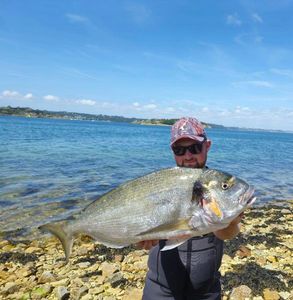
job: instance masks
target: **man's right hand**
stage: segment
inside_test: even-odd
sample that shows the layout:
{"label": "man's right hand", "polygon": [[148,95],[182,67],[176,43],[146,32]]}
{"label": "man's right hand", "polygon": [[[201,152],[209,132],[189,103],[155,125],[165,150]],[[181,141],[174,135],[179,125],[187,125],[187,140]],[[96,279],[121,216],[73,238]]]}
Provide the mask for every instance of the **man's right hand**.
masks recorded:
{"label": "man's right hand", "polygon": [[145,240],[147,241],[142,241],[136,244],[138,248],[142,249],[149,250],[154,246],[158,244],[159,240]]}

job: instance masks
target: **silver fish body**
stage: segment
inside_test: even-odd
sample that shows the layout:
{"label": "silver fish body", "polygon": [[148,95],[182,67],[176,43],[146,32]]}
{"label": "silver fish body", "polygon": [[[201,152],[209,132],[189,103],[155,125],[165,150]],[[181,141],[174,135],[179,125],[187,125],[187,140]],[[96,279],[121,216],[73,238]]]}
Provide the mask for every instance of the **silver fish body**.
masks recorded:
{"label": "silver fish body", "polygon": [[[105,245],[110,247],[119,248],[145,240],[164,239],[169,239],[165,250],[173,248],[184,242],[187,237],[197,236],[227,227],[233,219],[254,202],[253,189],[244,181],[224,172],[210,169],[196,169],[175,167],[161,170],[127,182],[103,195],[71,219],[43,225],[39,228],[52,232],[59,238],[63,246],[67,262],[70,255],[74,236],[80,233],[88,235]],[[184,240],[179,238],[185,236]]]}

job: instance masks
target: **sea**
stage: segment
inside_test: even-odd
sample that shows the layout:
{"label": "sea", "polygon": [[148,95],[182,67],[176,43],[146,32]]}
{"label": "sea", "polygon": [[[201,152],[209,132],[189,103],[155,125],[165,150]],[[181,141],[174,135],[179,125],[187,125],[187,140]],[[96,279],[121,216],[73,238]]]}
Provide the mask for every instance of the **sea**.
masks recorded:
{"label": "sea", "polygon": [[[152,126],[115,122],[28,118],[7,116],[0,116],[0,236],[12,239],[32,239],[39,235],[37,227],[42,224],[67,217],[82,209],[103,194],[124,182],[159,169],[176,166],[169,145],[170,126]],[[207,165],[211,168],[219,169],[240,177],[255,187],[257,199],[256,205],[265,205],[273,202],[293,199],[293,133],[234,129],[213,128],[207,130],[208,137],[212,140],[212,146],[209,153]]]}

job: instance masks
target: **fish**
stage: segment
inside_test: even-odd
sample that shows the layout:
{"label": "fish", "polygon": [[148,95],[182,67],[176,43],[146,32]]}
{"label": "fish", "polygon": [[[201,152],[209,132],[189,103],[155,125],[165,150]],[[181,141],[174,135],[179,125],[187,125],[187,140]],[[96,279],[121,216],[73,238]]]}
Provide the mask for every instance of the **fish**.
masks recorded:
{"label": "fish", "polygon": [[255,202],[254,188],[245,181],[230,174],[219,170],[206,168],[198,169],[179,167],[173,167],[159,170],[126,182],[104,194],[81,211],[66,219],[42,225],[38,228],[43,231],[48,231],[59,239],[63,247],[66,264],[69,260],[75,236],[79,234],[84,234],[91,237],[98,242],[108,247],[115,248],[121,248],[147,240],[167,240],[166,245],[161,251],[173,249],[192,237],[199,236],[227,227],[232,220]]}

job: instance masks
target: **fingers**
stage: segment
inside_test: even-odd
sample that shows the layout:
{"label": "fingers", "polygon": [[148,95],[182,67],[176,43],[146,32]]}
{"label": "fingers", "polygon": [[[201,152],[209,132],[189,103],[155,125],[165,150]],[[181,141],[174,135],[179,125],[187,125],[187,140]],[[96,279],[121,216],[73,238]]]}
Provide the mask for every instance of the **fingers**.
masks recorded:
{"label": "fingers", "polygon": [[159,241],[157,240],[149,240],[145,241],[142,241],[136,244],[138,248],[142,249],[149,250],[154,246],[158,244]]}
{"label": "fingers", "polygon": [[241,213],[241,214],[237,216],[234,220],[232,220],[231,224],[239,224],[244,217],[244,212]]}

